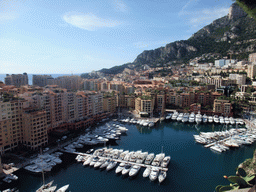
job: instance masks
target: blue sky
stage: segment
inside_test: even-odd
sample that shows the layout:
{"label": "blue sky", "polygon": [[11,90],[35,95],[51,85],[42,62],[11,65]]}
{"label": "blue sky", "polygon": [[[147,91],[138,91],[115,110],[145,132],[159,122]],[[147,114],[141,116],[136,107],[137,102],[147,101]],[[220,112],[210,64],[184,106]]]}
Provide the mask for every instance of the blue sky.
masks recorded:
{"label": "blue sky", "polygon": [[0,73],[21,73],[25,72],[34,74],[61,73],[65,74],[89,72],[93,70],[97,70],[123,64],[129,62],[133,62],[137,55],[143,51],[157,48],[174,41],[187,39],[199,29],[215,20],[227,14],[230,6],[233,2],[230,0],[217,1],[209,0],[95,0],[0,0]]}

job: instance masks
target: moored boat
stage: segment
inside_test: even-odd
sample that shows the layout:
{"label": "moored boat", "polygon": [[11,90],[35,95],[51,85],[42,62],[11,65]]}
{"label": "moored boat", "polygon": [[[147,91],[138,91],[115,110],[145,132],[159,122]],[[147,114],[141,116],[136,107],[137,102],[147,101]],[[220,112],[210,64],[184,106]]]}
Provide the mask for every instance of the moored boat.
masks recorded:
{"label": "moored boat", "polygon": [[143,173],[143,177],[148,177],[150,174],[151,170],[151,166],[147,166],[147,167]]}
{"label": "moored boat", "polygon": [[68,189],[69,185],[70,184],[66,185],[57,190],[56,192],[64,192]]}
{"label": "moored boat", "polygon": [[153,167],[151,170],[149,177],[149,178],[151,181],[155,181],[157,179],[159,172],[159,168]]}
{"label": "moored boat", "polygon": [[161,170],[159,174],[158,179],[159,183],[162,183],[165,179],[167,175],[167,172],[162,170]]}
{"label": "moored boat", "polygon": [[129,172],[129,176],[132,177],[136,176],[138,173],[141,167],[142,166],[136,165],[134,165]]}

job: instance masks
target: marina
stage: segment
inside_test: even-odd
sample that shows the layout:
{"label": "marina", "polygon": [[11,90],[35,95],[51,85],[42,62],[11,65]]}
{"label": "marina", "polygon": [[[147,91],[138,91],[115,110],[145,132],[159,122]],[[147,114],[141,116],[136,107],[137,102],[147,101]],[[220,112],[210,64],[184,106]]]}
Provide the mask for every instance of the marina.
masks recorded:
{"label": "marina", "polygon": [[[195,142],[193,135],[197,135],[201,132],[206,132],[219,131],[223,130],[223,125],[219,124],[207,124],[209,123],[194,124],[171,121],[165,121],[151,128],[136,124],[127,124],[123,125],[129,130],[110,146],[107,143],[107,148],[111,148],[130,152],[142,151],[140,152],[148,151],[148,156],[152,153],[157,154],[161,153],[162,145],[166,156],[172,156],[167,172],[158,171],[158,178],[154,181],[149,181],[149,175],[154,167],[145,165],[146,159],[143,164],[144,164],[135,176],[129,176],[132,166],[125,177],[117,174],[116,169],[123,163],[118,158],[118,163],[113,168],[108,171],[104,171],[100,168],[103,164],[96,169],[91,166],[82,166],[82,161],[78,162],[76,158],[78,154],[86,154],[86,152],[93,154],[98,149],[102,149],[105,144],[101,143],[93,145],[86,145],[82,148],[76,148],[76,152],[64,152],[60,157],[63,162],[50,172],[46,173],[46,183],[52,180],[60,186],[70,184],[69,191],[84,191],[81,189],[103,191],[121,191],[128,191],[132,190],[141,191],[164,191],[172,189],[172,191],[213,191],[216,185],[221,184],[225,184],[225,180],[223,181],[222,175],[232,175],[235,168],[246,158],[250,158],[255,147],[255,143],[248,145],[243,145],[239,148],[233,148],[223,153],[216,153]],[[24,169],[14,172],[19,178],[18,188],[20,192],[35,191],[42,185],[42,181],[41,177],[34,174],[28,174]],[[227,125],[227,130],[232,129],[232,125]],[[26,187],[20,183],[25,183],[30,186]],[[161,185],[157,184],[164,178]],[[183,182],[185,175],[187,182]],[[126,166],[125,161],[122,165]],[[209,183],[209,179],[213,181]],[[77,140],[72,141],[77,143]]]}
{"label": "marina", "polygon": [[[170,157],[166,160],[164,161],[165,154],[164,153],[158,154],[154,159],[154,156],[150,156],[151,158],[152,165],[147,164],[143,164],[144,161],[148,155],[146,155],[142,157],[142,161],[138,161],[143,153],[141,151],[133,152],[129,152],[125,154],[127,155],[121,156],[123,154],[123,150],[118,150],[120,151],[119,153],[117,149],[113,149],[101,148],[103,149],[98,149],[92,154],[81,153],[73,152],[75,153],[72,153],[77,155],[76,159],[78,162],[82,162],[84,166],[87,165],[94,166],[94,168],[98,168],[101,165],[108,160],[110,160],[106,169],[108,171],[113,168],[118,164],[116,163],[120,163],[121,167],[123,167],[122,172],[123,175],[127,174],[128,172],[130,177],[137,175],[137,174],[141,167],[146,168],[150,168],[151,170],[155,170],[162,171],[166,173],[168,170],[167,166],[170,162]],[[124,169],[125,170],[125,166],[129,165],[130,170],[127,170],[127,173],[123,173]],[[113,152],[114,154],[116,150],[117,151],[119,155],[115,156],[113,156]],[[116,173],[120,173],[119,166],[116,170]],[[124,160],[125,156],[129,156],[129,160]],[[86,162],[89,158],[90,160],[90,165]],[[110,162],[114,162],[112,166]],[[162,177],[161,182],[164,180]],[[101,162],[98,165],[97,162]],[[163,157],[164,158],[159,158],[159,157]],[[107,152],[107,156],[106,154],[105,152]],[[135,159],[134,161],[131,159]],[[148,154],[147,151],[146,154]]]}

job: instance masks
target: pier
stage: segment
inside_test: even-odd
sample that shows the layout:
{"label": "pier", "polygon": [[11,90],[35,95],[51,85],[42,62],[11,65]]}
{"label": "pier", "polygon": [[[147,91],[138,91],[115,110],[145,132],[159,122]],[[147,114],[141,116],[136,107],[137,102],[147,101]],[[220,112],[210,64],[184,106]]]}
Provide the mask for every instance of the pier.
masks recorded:
{"label": "pier", "polygon": [[[137,165],[145,168],[149,166],[152,168],[157,168],[164,171],[168,171],[168,168],[161,167],[149,165],[136,163],[134,162],[126,161],[118,159],[110,159],[119,163],[127,163],[133,165]],[[64,152],[77,155],[86,156],[93,156],[92,154],[88,154],[79,152],[68,152],[64,150],[60,150],[63,152]],[[111,158],[99,156],[97,157],[102,158],[109,159]]]}

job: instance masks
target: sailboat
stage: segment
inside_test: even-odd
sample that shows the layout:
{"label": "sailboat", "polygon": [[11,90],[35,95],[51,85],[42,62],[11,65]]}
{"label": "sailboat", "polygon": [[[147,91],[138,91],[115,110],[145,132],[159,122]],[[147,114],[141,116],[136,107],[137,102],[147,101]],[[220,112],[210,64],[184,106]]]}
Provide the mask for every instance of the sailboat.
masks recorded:
{"label": "sailboat", "polygon": [[[42,165],[42,173],[43,185],[37,190],[35,191],[37,192],[41,192],[46,189],[49,189],[51,186],[53,182],[54,181],[48,182],[50,183],[45,184],[44,175],[44,168]],[[40,152],[42,156],[42,149],[40,149]],[[42,162],[41,155],[40,157],[40,158]]]}
{"label": "sailboat", "polygon": [[43,178],[43,185],[37,190],[35,191],[37,192],[41,192],[45,190],[45,189],[49,189],[52,185],[54,181],[53,180],[46,184],[44,184],[44,175]]}
{"label": "sailboat", "polygon": [[66,185],[57,190],[56,192],[64,192],[68,189],[69,185],[69,184]]}

